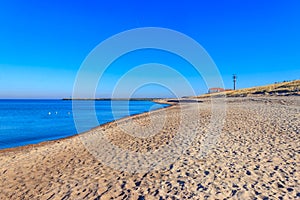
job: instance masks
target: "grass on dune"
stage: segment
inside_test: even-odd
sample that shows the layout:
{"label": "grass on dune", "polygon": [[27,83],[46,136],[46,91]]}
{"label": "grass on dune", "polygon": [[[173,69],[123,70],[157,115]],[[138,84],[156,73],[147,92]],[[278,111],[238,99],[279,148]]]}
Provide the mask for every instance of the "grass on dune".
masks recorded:
{"label": "grass on dune", "polygon": [[294,81],[284,82],[272,84],[264,86],[253,87],[249,88],[228,91],[216,93],[206,94],[204,94],[196,97],[198,98],[219,96],[236,97],[252,96],[273,95],[277,95],[275,96],[284,95],[300,95],[300,80],[296,80]]}

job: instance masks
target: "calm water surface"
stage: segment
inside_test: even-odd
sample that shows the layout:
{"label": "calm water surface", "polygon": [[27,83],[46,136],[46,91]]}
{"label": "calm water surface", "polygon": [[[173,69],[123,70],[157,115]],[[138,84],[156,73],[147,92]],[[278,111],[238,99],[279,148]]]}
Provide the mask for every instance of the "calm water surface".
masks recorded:
{"label": "calm water surface", "polygon": [[[0,100],[0,149],[20,146],[37,143],[50,140],[58,139],[77,134],[73,118],[72,109],[72,101],[54,100]],[[165,104],[159,104],[149,101],[114,101],[113,106],[114,115],[112,111],[111,101],[95,101],[95,106],[96,114],[99,124],[103,124],[120,118],[135,114],[141,113],[168,106]],[[90,106],[89,108],[90,102],[84,101],[79,101],[79,109],[84,110],[85,115],[82,116],[82,120],[86,121],[87,126],[82,131],[86,131],[94,127],[89,127],[89,119],[91,119]]]}

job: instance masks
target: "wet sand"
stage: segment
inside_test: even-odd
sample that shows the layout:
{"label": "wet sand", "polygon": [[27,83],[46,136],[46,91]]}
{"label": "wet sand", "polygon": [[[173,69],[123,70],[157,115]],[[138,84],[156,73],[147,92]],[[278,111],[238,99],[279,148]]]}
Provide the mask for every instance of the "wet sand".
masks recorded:
{"label": "wet sand", "polygon": [[[207,99],[202,102],[185,102],[163,109],[119,120],[99,127],[81,135],[56,141],[46,142],[41,144],[0,151],[0,199],[257,199],[293,199],[300,198],[300,139],[299,135],[300,127],[300,97],[249,97],[245,98],[226,98],[226,114],[223,126],[214,128],[224,119],[218,119],[224,111],[222,105],[214,104],[216,122],[211,121],[212,112],[211,101]],[[98,147],[99,134],[104,135],[112,145],[128,152],[136,152],[138,156],[147,155],[163,149],[158,155],[167,161],[152,158],[143,162],[134,158],[123,159],[115,151],[109,152],[109,147]],[[157,168],[153,164],[149,169],[145,167],[150,163],[160,163]],[[214,136],[210,142],[206,140],[210,135]],[[159,121],[163,121],[162,126],[155,126]],[[183,153],[179,150],[186,143]],[[93,148],[100,148],[98,152],[93,152]],[[127,133],[132,130],[133,135]],[[207,128],[212,124],[212,129]],[[167,160],[168,156],[173,159]],[[153,130],[154,134],[148,131]]]}

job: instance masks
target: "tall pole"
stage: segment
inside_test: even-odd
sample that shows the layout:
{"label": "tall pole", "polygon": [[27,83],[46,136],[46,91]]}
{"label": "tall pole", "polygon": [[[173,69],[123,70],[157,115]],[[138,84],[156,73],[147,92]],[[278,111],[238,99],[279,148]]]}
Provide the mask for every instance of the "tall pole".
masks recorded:
{"label": "tall pole", "polygon": [[233,80],[234,86],[234,90],[236,90],[236,81],[237,77],[236,74],[233,74]]}

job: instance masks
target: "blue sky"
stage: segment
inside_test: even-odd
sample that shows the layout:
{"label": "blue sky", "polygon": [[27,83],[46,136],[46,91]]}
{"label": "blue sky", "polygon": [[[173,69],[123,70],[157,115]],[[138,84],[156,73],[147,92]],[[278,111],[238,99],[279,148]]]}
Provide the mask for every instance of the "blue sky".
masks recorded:
{"label": "blue sky", "polygon": [[[238,77],[237,88],[242,88],[300,78],[300,1],[244,1],[238,0],[216,1],[120,1],[33,1],[1,0],[0,5],[0,98],[62,98],[71,96],[77,72],[86,57],[99,43],[115,34],[127,30],[140,27],[162,27],[176,30],[189,36],[202,45],[210,55],[216,64],[221,74],[226,88],[232,88],[231,74],[235,73]],[[207,89],[203,80],[189,65],[177,57],[166,53],[148,50],[143,52],[135,52],[117,60],[110,67],[98,88],[96,96],[101,97],[110,96],[114,86],[125,70],[140,64],[156,62],[172,66],[186,77],[196,93],[205,93]],[[138,89],[135,93],[135,97],[164,97],[171,96],[171,92],[167,86],[163,88],[156,85],[149,85]],[[148,77],[149,72],[132,74],[132,79]],[[180,95],[189,95],[183,86]],[[157,73],[157,77],[165,75]],[[120,96],[127,94],[125,90]]]}

